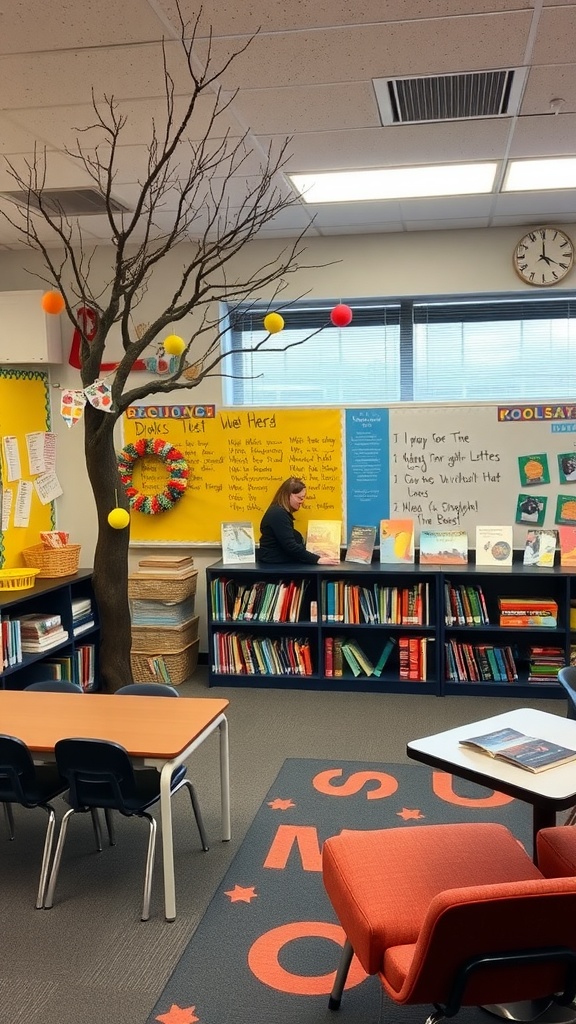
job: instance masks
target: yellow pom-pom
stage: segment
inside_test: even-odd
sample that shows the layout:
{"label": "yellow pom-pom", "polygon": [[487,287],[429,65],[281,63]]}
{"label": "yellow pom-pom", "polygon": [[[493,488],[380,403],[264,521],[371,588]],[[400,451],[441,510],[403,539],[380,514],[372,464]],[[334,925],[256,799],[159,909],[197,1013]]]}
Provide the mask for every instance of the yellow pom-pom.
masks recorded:
{"label": "yellow pom-pom", "polygon": [[129,512],[123,508],[117,507],[112,509],[108,516],[108,523],[113,529],[120,530],[124,529],[128,526],[130,519]]}
{"label": "yellow pom-pom", "polygon": [[49,314],[58,315],[65,309],[65,301],[63,297],[59,292],[53,291],[49,291],[42,296],[41,304],[44,311]]}
{"label": "yellow pom-pom", "polygon": [[265,329],[271,334],[277,333],[283,330],[284,326],[284,319],[280,314],[273,312],[266,315],[263,322]]}
{"label": "yellow pom-pom", "polygon": [[186,347],[185,341],[179,336],[173,334],[170,335],[164,340],[163,345],[165,352],[170,355],[180,356]]}

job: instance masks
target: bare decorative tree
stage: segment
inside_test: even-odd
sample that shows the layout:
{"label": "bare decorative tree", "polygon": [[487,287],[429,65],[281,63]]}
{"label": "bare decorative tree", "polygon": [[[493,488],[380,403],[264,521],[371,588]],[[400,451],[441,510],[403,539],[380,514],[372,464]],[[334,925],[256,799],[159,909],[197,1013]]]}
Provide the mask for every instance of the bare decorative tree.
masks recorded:
{"label": "bare decorative tree", "polygon": [[[230,203],[229,180],[242,166],[248,152],[247,133],[240,140],[216,129],[229,104],[218,82],[246,45],[215,66],[211,36],[204,39],[205,55],[199,67],[196,51],[200,32],[200,14],[188,25],[179,12],[181,44],[192,88],[183,113],[176,117],[175,87],[163,45],[165,117],[161,128],[151,121],[147,172],[132,211],[119,213],[113,195],[119,147],[127,121],[113,97],[93,98],[95,122],[79,132],[99,132],[99,143],[90,149],[79,135],[67,153],[77,159],[104,197],[113,249],[108,284],[94,283],[92,246],[87,250],[79,226],[51,202],[45,186],[47,153],[38,153],[22,168],[9,163],[8,170],[26,200],[6,217],[29,247],[41,253],[48,275],[42,279],[62,293],[70,321],[81,330],[81,378],[84,389],[99,378],[111,330],[120,334],[123,353],[110,379],[112,394],[112,413],[86,405],[84,418],[85,460],[97,510],[98,534],[94,559],[94,588],[101,621],[100,671],[102,688],[110,693],[130,680],[131,626],[127,593],[129,531],[111,529],[107,514],[117,504],[128,509],[128,502],[119,479],[113,426],[130,405],[151,395],[198,387],[207,377],[224,375],[226,369],[220,343],[223,329],[217,309],[221,300],[232,306],[272,293],[271,308],[276,308],[287,275],[301,268],[302,236],[290,242],[273,261],[243,275],[229,269],[231,262],[270,220],[299,200],[276,187],[287,156],[286,143],[265,154],[257,181],[248,191],[239,208]],[[134,363],[153,345],[157,346],[168,326],[179,322],[194,313],[192,330],[174,373],[134,386],[130,374]],[[149,287],[155,267],[182,242],[187,243],[180,277],[166,306],[142,329],[136,330],[133,314]],[[210,98],[211,113],[200,141],[187,142],[201,97]],[[85,322],[77,320],[77,306],[93,308],[99,316],[95,336],[90,340]],[[169,231],[160,231],[157,218],[172,198],[173,217]],[[47,224],[59,247],[55,248],[43,241]],[[256,348],[266,343],[266,351],[284,351],[289,345],[269,347],[270,334]]]}

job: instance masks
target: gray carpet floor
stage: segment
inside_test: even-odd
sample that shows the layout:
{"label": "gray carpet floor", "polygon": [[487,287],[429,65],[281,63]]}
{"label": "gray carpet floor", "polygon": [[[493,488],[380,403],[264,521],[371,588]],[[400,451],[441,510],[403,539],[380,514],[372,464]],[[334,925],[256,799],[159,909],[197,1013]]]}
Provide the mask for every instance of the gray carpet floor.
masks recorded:
{"label": "gray carpet floor", "polygon": [[[220,842],[220,804],[217,736],[208,739],[189,762],[190,776],[196,784],[211,845],[209,853],[201,852],[186,793],[178,794],[173,802],[176,872],[177,920],[173,923],[164,922],[160,852],[157,859],[150,921],[142,923],[139,918],[147,830],[143,821],[118,820],[116,846],[96,854],[88,815],[72,819],[52,911],[33,909],[45,824],[43,812],[16,809],[16,841],[8,842],[4,823],[0,820],[0,904],[4,935],[0,960],[0,1021],[11,1024],[143,1024],[198,923],[285,758],[290,757],[336,758],[367,761],[408,762],[404,749],[408,740],[527,705],[525,701],[501,698],[447,697],[229,688],[207,689],[205,669],[199,668],[193,679],[180,687],[181,696],[221,696],[229,699],[232,824],[232,842]],[[530,705],[555,714],[566,714],[563,700],[533,700]]]}

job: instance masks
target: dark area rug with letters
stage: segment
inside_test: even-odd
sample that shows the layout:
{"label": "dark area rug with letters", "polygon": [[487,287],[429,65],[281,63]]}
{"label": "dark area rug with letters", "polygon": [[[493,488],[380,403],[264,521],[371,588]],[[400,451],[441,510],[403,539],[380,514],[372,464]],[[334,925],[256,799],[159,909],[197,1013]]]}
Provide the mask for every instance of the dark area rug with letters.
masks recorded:
{"label": "dark area rug with letters", "polygon": [[[328,996],[341,951],[342,935],[322,886],[320,854],[323,841],[345,828],[368,829],[463,821],[496,821],[507,825],[531,853],[531,807],[452,776],[417,765],[287,759],[258,812],[239,851],[146,1024],[345,1024],[413,1024],[425,1021],[431,1007],[397,1007],[382,994],[378,979],[352,973],[339,1013],[328,1011]],[[483,1010],[464,1009],[456,1020],[465,1024],[491,1021]]]}

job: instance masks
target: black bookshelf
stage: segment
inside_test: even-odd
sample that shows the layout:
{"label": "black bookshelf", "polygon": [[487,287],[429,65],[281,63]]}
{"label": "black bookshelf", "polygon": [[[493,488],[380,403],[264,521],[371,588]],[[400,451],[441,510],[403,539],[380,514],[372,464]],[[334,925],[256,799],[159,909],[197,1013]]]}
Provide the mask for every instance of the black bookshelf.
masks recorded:
{"label": "black bookshelf", "polygon": [[[417,694],[509,696],[523,699],[564,697],[558,682],[528,682],[529,651],[532,646],[560,647],[567,665],[570,653],[570,600],[576,600],[572,574],[568,569],[529,567],[519,563],[509,567],[391,565],[344,563],[334,567],[300,565],[225,565],[221,562],[207,568],[207,606],[209,685],[315,689]],[[426,623],[412,625],[368,622],[350,623],[327,620],[326,585],[335,581],[369,587],[410,588],[420,584],[427,587]],[[228,583],[229,594],[236,594],[239,587],[252,587],[256,582],[278,584],[293,580],[306,584],[298,622],[261,622],[256,619],[219,621],[211,598],[215,581]],[[293,674],[287,671],[235,671],[218,664],[218,634],[225,638],[232,633],[266,642],[301,639],[310,646],[312,675]],[[326,675],[326,637],[346,637],[355,640],[374,665],[388,637],[427,639],[426,678],[411,679],[401,677],[398,642],[381,676],[354,675],[345,662],[342,676]],[[453,642],[475,646],[511,646],[518,677],[514,680],[447,678],[446,644]],[[558,604],[557,627],[511,628],[499,626],[499,596],[553,598]],[[445,613],[445,582],[482,588],[489,620],[486,624],[448,624]],[[316,618],[310,614],[315,603],[317,610]]]}
{"label": "black bookshelf", "polygon": [[[0,670],[0,685],[2,689],[23,689],[40,678],[49,678],[42,671],[42,663],[53,657],[74,655],[78,648],[88,644],[94,645],[94,679],[98,681],[99,627],[98,609],[92,589],[92,569],[80,569],[75,575],[50,579],[38,579],[33,588],[22,590],[12,590],[0,591],[0,617],[14,619],[27,613],[57,614],[61,616],[63,629],[68,633],[68,639],[42,652],[23,654],[22,661]],[[75,599],[90,599],[95,624],[74,636],[72,605]],[[91,688],[92,692],[98,688],[97,683]]]}

